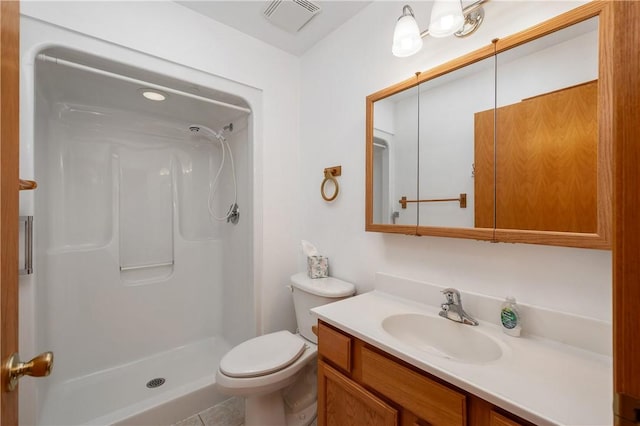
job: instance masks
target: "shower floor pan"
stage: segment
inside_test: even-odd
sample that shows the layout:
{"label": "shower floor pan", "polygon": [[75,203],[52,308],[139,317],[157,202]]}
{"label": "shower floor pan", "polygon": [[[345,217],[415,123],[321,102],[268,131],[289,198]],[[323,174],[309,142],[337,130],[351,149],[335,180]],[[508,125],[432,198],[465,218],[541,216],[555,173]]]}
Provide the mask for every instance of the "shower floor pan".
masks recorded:
{"label": "shower floor pan", "polygon": [[38,425],[110,425],[114,424],[129,425],[170,425],[226,399],[214,389],[215,372],[221,358],[232,347],[222,339],[209,338],[124,365],[53,385],[47,391]]}

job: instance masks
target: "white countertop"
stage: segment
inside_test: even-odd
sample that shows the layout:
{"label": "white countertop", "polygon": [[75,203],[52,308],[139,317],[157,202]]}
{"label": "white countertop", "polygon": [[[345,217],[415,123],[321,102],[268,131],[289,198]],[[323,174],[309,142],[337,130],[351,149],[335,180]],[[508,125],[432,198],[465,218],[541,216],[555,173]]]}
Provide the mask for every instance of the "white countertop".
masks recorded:
{"label": "white countertop", "polygon": [[500,327],[481,320],[478,329],[498,342],[503,350],[503,356],[497,360],[482,364],[466,363],[449,359],[419,349],[394,338],[382,328],[382,320],[391,315],[409,313],[418,313],[437,317],[440,308],[418,303],[376,290],[337,302],[312,309],[322,320],[423,370],[538,425],[594,425],[601,426],[613,424],[612,403],[612,358],[551,340],[535,337],[514,338],[503,333]]}

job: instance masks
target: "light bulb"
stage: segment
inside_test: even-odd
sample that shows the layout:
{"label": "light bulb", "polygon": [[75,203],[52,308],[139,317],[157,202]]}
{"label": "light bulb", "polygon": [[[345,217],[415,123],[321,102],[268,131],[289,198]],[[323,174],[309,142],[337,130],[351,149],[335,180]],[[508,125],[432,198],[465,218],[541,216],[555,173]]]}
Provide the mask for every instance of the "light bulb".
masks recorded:
{"label": "light bulb", "polygon": [[398,19],[395,27],[393,40],[392,51],[393,54],[398,57],[405,57],[413,55],[421,49],[423,44],[418,26],[412,14],[410,13],[406,13]]}
{"label": "light bulb", "polygon": [[432,9],[429,30],[429,35],[438,38],[452,35],[458,31],[463,27],[465,20],[462,10],[462,6],[459,0],[436,0]]}
{"label": "light bulb", "polygon": [[140,89],[141,92],[143,96],[147,99],[154,101],[164,101],[166,98],[166,94],[163,93],[159,91],[152,89]]}

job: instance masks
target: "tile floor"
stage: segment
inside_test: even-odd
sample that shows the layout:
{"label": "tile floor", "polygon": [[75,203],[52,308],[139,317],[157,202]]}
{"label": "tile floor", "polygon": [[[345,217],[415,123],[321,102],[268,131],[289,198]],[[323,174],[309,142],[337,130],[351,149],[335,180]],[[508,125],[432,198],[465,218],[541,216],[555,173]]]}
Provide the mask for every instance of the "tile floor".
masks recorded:
{"label": "tile floor", "polygon": [[[172,426],[242,426],[244,421],[244,398],[233,397],[225,401],[175,424]],[[317,419],[315,419],[310,426],[317,426]]]}
{"label": "tile floor", "polygon": [[233,397],[175,424],[174,426],[241,426],[244,421],[244,398]]}

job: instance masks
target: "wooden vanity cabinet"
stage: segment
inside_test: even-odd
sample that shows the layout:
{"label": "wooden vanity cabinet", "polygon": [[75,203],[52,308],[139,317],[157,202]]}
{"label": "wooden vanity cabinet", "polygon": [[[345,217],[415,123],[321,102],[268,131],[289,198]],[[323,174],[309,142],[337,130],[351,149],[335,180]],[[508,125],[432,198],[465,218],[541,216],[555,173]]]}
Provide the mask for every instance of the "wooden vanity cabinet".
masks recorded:
{"label": "wooden vanity cabinet", "polygon": [[319,417],[319,424],[328,425],[355,426],[359,425],[378,426],[398,426],[399,411],[355,382],[339,372],[326,363],[319,360],[318,371],[318,390],[319,394],[318,403],[325,407]]}
{"label": "wooden vanity cabinet", "polygon": [[507,426],[530,426],[530,423],[511,414],[478,397],[445,382],[321,321],[318,330],[318,426]]}

